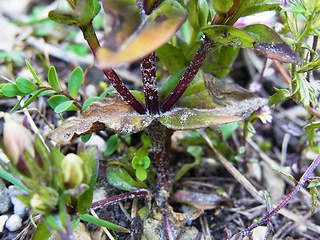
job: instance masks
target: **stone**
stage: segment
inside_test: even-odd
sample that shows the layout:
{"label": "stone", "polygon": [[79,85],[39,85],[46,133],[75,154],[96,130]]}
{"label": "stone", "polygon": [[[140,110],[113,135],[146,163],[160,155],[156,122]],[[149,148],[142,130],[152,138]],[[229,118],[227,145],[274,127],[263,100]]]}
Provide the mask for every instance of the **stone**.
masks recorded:
{"label": "stone", "polygon": [[23,218],[27,216],[28,214],[28,207],[21,201],[17,198],[18,195],[22,195],[25,194],[25,191],[14,185],[12,185],[8,187],[8,189],[9,195],[11,199],[11,201],[14,207],[13,210],[14,214],[16,214]]}
{"label": "stone", "polygon": [[8,218],[8,216],[6,215],[1,215],[0,218],[0,233],[3,232],[5,224]]}
{"label": "stone", "polygon": [[0,214],[6,213],[11,207],[11,203],[7,188],[6,187],[4,183],[0,180]]}
{"label": "stone", "polygon": [[19,230],[22,226],[22,219],[19,215],[15,214],[14,214],[12,215],[8,218],[8,219],[5,224],[5,226],[8,230],[12,232],[15,231]]}

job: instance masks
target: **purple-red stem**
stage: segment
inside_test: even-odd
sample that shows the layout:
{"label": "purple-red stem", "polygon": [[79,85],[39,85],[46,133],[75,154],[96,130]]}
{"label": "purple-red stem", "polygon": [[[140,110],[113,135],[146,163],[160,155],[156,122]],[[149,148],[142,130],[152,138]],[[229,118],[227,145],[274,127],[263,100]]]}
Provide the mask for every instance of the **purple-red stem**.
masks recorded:
{"label": "purple-red stem", "polygon": [[146,190],[142,190],[144,189],[133,192],[128,192],[115,196],[102,200],[92,203],[91,208],[94,208],[102,206],[109,204],[112,204],[116,202],[124,200],[129,199],[136,197],[145,197],[147,196],[149,192]]}
{"label": "purple-red stem", "polygon": [[[113,69],[109,68],[104,68],[106,69],[102,69],[103,72],[107,78],[116,90],[125,101],[136,111],[140,114],[144,114],[146,113],[145,109],[142,105],[132,94]],[[83,33],[84,37],[88,44],[95,58],[96,58],[96,54],[98,49],[100,46],[100,44],[96,35],[93,27],[91,23],[90,25],[83,27],[80,28]]]}
{"label": "purple-red stem", "polygon": [[194,58],[186,71],[179,82],[175,89],[171,93],[165,100],[162,104],[160,108],[160,111],[164,113],[165,112],[169,110],[179,99],[185,91],[195,76],[198,72],[207,55],[212,48],[215,44],[211,41],[209,40],[205,40],[200,46]]}
{"label": "purple-red stem", "polygon": [[[281,210],[298,192],[303,186],[309,178],[309,177],[318,165],[320,161],[320,154],[319,154],[302,176],[299,181],[298,183],[286,198],[275,208],[271,211],[267,213],[264,217],[257,222],[253,224],[245,230],[245,232],[250,231],[251,231],[255,228],[269,221],[271,217]],[[237,234],[236,237],[241,235],[242,232]]]}
{"label": "purple-red stem", "polygon": [[142,79],[146,105],[146,108],[149,114],[158,114],[159,112],[159,103],[157,87],[156,74],[156,57],[154,52],[142,59],[141,70]]}

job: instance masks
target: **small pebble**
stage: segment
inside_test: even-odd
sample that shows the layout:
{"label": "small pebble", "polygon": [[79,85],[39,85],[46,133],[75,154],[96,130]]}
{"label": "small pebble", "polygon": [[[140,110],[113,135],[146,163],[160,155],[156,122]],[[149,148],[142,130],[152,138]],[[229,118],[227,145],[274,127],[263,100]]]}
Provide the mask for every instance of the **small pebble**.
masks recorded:
{"label": "small pebble", "polygon": [[6,212],[10,209],[11,205],[10,197],[9,196],[8,191],[4,183],[0,180],[0,214],[2,214]]}
{"label": "small pebble", "polygon": [[15,231],[19,230],[22,226],[22,219],[19,215],[15,214],[14,214],[10,216],[6,222],[5,226],[8,230],[12,232]]}
{"label": "small pebble", "polygon": [[101,137],[97,135],[92,135],[90,139],[86,144],[86,147],[93,147],[91,146],[97,147],[100,153],[103,153],[104,152],[106,147],[106,143],[104,139]]}
{"label": "small pebble", "polygon": [[0,218],[0,233],[3,232],[4,228],[4,226],[8,218],[8,216],[6,215],[1,215]]}
{"label": "small pebble", "polygon": [[14,185],[12,185],[8,187],[9,196],[10,196],[12,204],[14,205],[14,210],[13,212],[23,218],[27,216],[28,212],[28,207],[21,201],[15,196],[20,195],[22,195],[26,193],[21,189],[18,187]]}

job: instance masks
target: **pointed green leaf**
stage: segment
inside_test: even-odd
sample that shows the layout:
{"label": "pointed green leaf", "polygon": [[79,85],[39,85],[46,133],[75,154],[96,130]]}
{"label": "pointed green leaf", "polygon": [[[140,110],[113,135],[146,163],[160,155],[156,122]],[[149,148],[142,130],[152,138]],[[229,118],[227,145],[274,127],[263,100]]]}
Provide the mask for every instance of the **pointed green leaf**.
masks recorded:
{"label": "pointed green leaf", "polygon": [[134,191],[138,189],[136,188],[146,188],[146,185],[142,182],[138,182],[133,179],[127,171],[121,168],[117,167],[108,167],[107,172],[107,177],[108,183],[117,188],[128,191]]}
{"label": "pointed green leaf", "polygon": [[279,104],[288,98],[292,95],[289,90],[285,89],[275,89],[276,91],[276,93],[275,93],[270,97],[269,104],[270,107],[273,106],[277,107]]}
{"label": "pointed green leaf", "polygon": [[57,75],[55,67],[51,66],[49,69],[48,74],[48,81],[50,86],[57,92],[61,91],[60,90],[60,86],[59,84]]}
{"label": "pointed green leaf", "polygon": [[44,85],[40,80],[34,70],[30,63],[26,60],[25,61],[25,62],[29,70],[38,84],[41,86],[45,86]]}
{"label": "pointed green leaf", "polygon": [[72,72],[70,78],[69,77],[68,88],[69,93],[73,98],[77,98],[76,97],[80,88],[82,84],[83,78],[83,72],[81,68],[79,67]]}
{"label": "pointed green leaf", "polygon": [[259,13],[267,11],[271,11],[273,10],[277,11],[281,9],[281,7],[279,3],[258,3],[250,5],[246,8],[246,10],[241,14],[241,18],[242,17]]}
{"label": "pointed green leaf", "polygon": [[246,48],[253,48],[254,46],[255,39],[252,37],[246,32],[240,29],[235,28],[235,27],[223,25],[211,25],[213,26],[208,26],[201,28],[201,31],[209,38],[213,41],[221,45],[226,46],[230,46]]}
{"label": "pointed green leaf", "polygon": [[37,90],[38,89],[37,85],[32,82],[31,81],[27,79],[22,77],[18,77],[16,80],[16,84],[19,90],[24,93],[28,94],[33,92]]}
{"label": "pointed green leaf", "polygon": [[32,97],[27,100],[27,102],[20,108],[22,109],[30,105],[41,93],[45,91],[45,89],[41,89],[37,91],[37,92],[32,95]]}
{"label": "pointed green leaf", "polygon": [[105,156],[109,156],[116,151],[116,150],[121,142],[122,141],[118,138],[118,134],[113,134],[115,135],[110,136],[107,141],[106,144],[106,148],[104,154]]}
{"label": "pointed green leaf", "polygon": [[105,227],[112,230],[122,232],[130,232],[129,230],[125,228],[107,221],[100,219],[88,214],[81,214],[83,215],[79,215],[79,218],[84,221],[86,221],[90,223],[96,224],[96,225]]}

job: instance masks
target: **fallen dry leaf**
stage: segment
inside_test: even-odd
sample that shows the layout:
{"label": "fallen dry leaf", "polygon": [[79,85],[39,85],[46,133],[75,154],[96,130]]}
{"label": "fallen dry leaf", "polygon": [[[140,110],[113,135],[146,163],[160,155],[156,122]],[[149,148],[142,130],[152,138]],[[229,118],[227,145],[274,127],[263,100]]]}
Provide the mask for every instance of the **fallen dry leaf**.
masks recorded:
{"label": "fallen dry leaf", "polygon": [[146,115],[140,115],[116,94],[111,94],[107,97],[99,100],[91,104],[86,111],[81,113],[80,117],[70,119],[63,123],[49,135],[49,138],[59,143],[65,143],[71,140],[75,136],[83,135],[109,128],[117,132],[126,133],[131,133],[140,131],[150,124],[152,120],[152,118]]}

